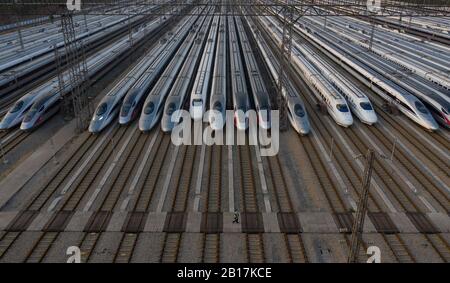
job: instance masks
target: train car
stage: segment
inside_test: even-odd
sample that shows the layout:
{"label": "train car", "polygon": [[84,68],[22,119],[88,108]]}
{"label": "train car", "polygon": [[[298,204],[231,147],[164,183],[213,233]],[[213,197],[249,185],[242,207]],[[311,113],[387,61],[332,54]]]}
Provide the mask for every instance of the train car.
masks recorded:
{"label": "train car", "polygon": [[217,34],[217,30],[219,26],[219,22],[220,18],[216,16],[213,21],[211,26],[211,30],[207,39],[206,45],[200,63],[194,82],[193,88],[191,92],[190,101],[190,114],[193,120],[200,120],[203,118],[203,114],[205,110],[207,95],[210,89],[211,81],[211,75],[213,72],[214,54],[216,46]]}
{"label": "train car", "polygon": [[130,90],[126,94],[120,110],[119,121],[120,125],[125,125],[136,119],[139,114],[143,104],[145,95],[149,94],[149,90],[162,73],[186,37],[191,27],[198,17],[190,17],[188,21],[181,25],[175,33],[175,36],[168,40],[167,45],[161,44],[162,52],[158,54],[157,58],[153,61],[151,65],[144,73]]}
{"label": "train car", "polygon": [[127,76],[125,80],[120,84],[115,87],[104,96],[98,105],[95,110],[89,126],[89,132],[94,133],[99,133],[116,118],[119,113],[122,100],[128,88],[135,82],[137,78],[132,76]]}
{"label": "train car", "polygon": [[[367,61],[359,61],[359,58],[352,56],[358,53],[354,48],[344,41],[337,38],[331,33],[325,31],[313,34],[306,32],[302,26],[296,23],[295,29],[301,32],[315,44],[324,50],[332,54],[335,58],[339,58],[339,63],[351,72],[356,73],[363,83],[389,103],[394,103],[399,110],[406,116],[430,132],[438,129],[438,125],[430,112],[419,99],[391,81],[385,78],[367,66]],[[352,50],[352,55],[346,53]]]}
{"label": "train car", "polygon": [[228,26],[230,58],[230,62],[232,94],[234,117],[235,126],[239,130],[246,130],[248,127],[248,121],[247,112],[250,108],[249,93],[248,95],[247,87],[243,65],[239,48],[237,35],[235,29],[234,20],[232,16],[228,16]]}
{"label": "train car", "polygon": [[329,64],[321,58],[309,48],[300,46],[297,42],[293,42],[293,45],[305,55],[319,70],[330,82],[335,88],[346,100],[353,114],[355,114],[364,124],[372,125],[378,121],[377,116],[371,102],[363,92],[352,84],[349,80],[340,74]]}
{"label": "train car", "polygon": [[158,60],[158,59],[167,46],[176,36],[172,34],[169,41],[161,41],[160,44],[147,53],[130,71],[127,75],[118,82],[105,96],[100,102],[95,111],[89,126],[89,131],[92,133],[97,133],[101,131],[117,117],[121,109],[124,98],[131,89],[136,86],[137,82],[143,77],[147,78],[146,74],[148,70],[152,70],[153,63]]}
{"label": "train car", "polygon": [[[5,116],[0,124],[0,129],[9,129],[21,123],[24,116],[36,101],[43,96],[57,94],[62,96],[71,91],[75,87],[68,83],[64,84],[64,88],[60,94],[58,77],[53,77],[51,80],[41,85],[18,100],[8,112]],[[121,54],[129,49],[128,35],[121,38],[119,41],[112,44],[88,58],[86,63],[88,71],[87,77],[92,77],[116,59]],[[140,39],[153,29],[153,25],[149,27],[136,32],[133,35],[135,39]],[[62,76],[64,82],[68,82],[70,75],[69,71],[65,71]]]}
{"label": "train car", "polygon": [[10,129],[20,124],[27,111],[28,111],[36,100],[45,93],[34,92],[30,92],[16,101],[12,107],[8,111],[5,115],[0,123],[0,130],[5,130]]}
{"label": "train car", "polygon": [[171,89],[177,77],[180,70],[183,65],[194,42],[198,30],[203,24],[205,20],[205,16],[202,16],[193,26],[185,40],[167,67],[150,93],[145,100],[139,121],[139,129],[144,132],[150,131],[158,122],[162,115],[165,100]]}
{"label": "train car", "polygon": [[50,118],[58,112],[60,108],[62,99],[59,94],[47,94],[37,99],[31,107],[29,111],[25,114],[19,129],[26,131],[30,131],[36,128],[42,124],[42,123]]}
{"label": "train car", "polygon": [[450,102],[446,99],[434,93],[430,93],[428,94],[422,94],[418,97],[430,111],[435,120],[443,126],[448,129],[450,129]]}
{"label": "train car", "polygon": [[214,17],[213,27],[211,23],[213,16],[207,16],[205,22],[201,27],[195,38],[194,43],[184,64],[173,86],[165,103],[164,110],[161,121],[161,128],[163,132],[169,132],[173,129],[179,119],[173,116],[174,112],[181,109],[185,101],[187,94],[192,86],[192,79],[196,69],[199,64],[201,52],[204,48],[206,39],[211,26],[210,36],[215,36],[217,31],[217,21],[218,17]]}
{"label": "train car", "polygon": [[[298,133],[303,136],[309,134],[311,128],[307,112],[303,101],[300,96],[295,90],[290,81],[287,82],[287,88],[283,84],[281,92],[286,102],[288,117],[291,125],[294,129]],[[262,55],[274,80],[277,81],[279,80],[279,75],[278,71],[279,67],[279,63],[277,58],[272,52],[266,42],[259,37],[255,35],[256,31],[256,28],[253,24],[253,19],[245,17],[246,18],[255,37],[257,44]]]}
{"label": "train car", "polygon": [[245,63],[245,68],[246,68],[253,96],[253,101],[257,112],[258,120],[258,124],[264,129],[270,129],[271,125],[270,114],[271,109],[271,105],[268,93],[265,84],[263,80],[254,55],[247,36],[242,22],[240,18],[236,18],[236,23],[238,34],[242,48],[242,52]]}
{"label": "train car", "polygon": [[[211,115],[208,117],[210,125],[213,130],[218,130],[222,129],[225,123],[226,117],[226,107],[227,73],[227,55],[228,45],[226,39],[226,17],[222,16],[220,21],[218,38],[217,49],[215,56],[214,70],[213,74],[211,91],[210,102],[210,110],[214,111],[214,115]],[[220,115],[221,118],[217,117]]]}
{"label": "train car", "polygon": [[[103,98],[98,105],[94,113],[89,126],[89,131],[92,133],[99,133],[117,117],[120,112],[123,100],[128,92],[145,73],[149,69],[150,69],[153,63],[165,49],[168,43],[163,41],[150,51],[131,69],[127,75],[118,82]],[[158,26],[160,24],[155,21],[152,25]],[[171,39],[174,37],[173,34]]]}
{"label": "train car", "polygon": [[[340,94],[322,74],[318,71],[316,67],[309,62],[296,48],[292,48],[292,58],[294,65],[303,75],[303,77],[310,87],[318,102],[320,104],[326,107],[327,111],[336,123],[337,124],[344,127],[350,127],[353,123],[353,119],[346,101]],[[281,36],[278,24],[271,19],[271,25],[267,24],[268,31],[278,40],[279,44],[281,43]]]}

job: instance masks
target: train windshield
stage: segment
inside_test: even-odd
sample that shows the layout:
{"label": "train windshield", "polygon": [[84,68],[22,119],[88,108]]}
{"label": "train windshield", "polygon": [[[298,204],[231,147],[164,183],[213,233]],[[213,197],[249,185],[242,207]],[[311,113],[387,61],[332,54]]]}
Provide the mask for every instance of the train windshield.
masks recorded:
{"label": "train windshield", "polygon": [[168,115],[172,115],[175,110],[176,106],[175,108],[175,103],[170,103],[167,108],[166,110],[166,114]]}
{"label": "train windshield", "polygon": [[340,112],[349,112],[347,105],[343,104],[337,104],[336,107]]}
{"label": "train windshield", "polygon": [[153,112],[155,107],[153,102],[149,102],[146,106],[144,110],[144,114],[148,115],[152,113]]}
{"label": "train windshield", "polygon": [[213,108],[213,109],[217,111],[222,112],[222,105],[221,103],[217,101],[217,102],[214,103]]}
{"label": "train windshield", "polygon": [[33,108],[29,110],[25,116],[23,121],[26,123],[30,122],[34,116],[37,112],[37,108]]}
{"label": "train windshield", "polygon": [[421,102],[417,101],[415,103],[416,108],[420,111],[418,112],[420,112],[424,114],[427,114],[428,112],[426,108]]}
{"label": "train windshield", "polygon": [[305,115],[305,112],[303,108],[300,104],[296,104],[294,107],[294,111],[297,116],[302,117]]}
{"label": "train windshield", "polygon": [[102,103],[97,109],[96,115],[99,116],[104,115],[102,114],[106,113],[107,109],[107,105],[106,103]]}
{"label": "train windshield", "polygon": [[121,112],[122,116],[127,116],[129,111],[130,111],[131,107],[131,103],[129,102],[125,102],[122,107],[122,108]]}
{"label": "train windshield", "polygon": [[23,108],[24,102],[21,100],[19,100],[19,101],[15,103],[14,107],[12,108],[10,112],[13,113],[17,112],[17,111],[21,110],[22,106]]}
{"label": "train windshield", "polygon": [[193,99],[192,104],[194,106],[202,106],[202,99]]}
{"label": "train windshield", "polygon": [[361,102],[360,104],[361,108],[363,108],[365,110],[373,110],[373,109],[370,103],[368,102]]}

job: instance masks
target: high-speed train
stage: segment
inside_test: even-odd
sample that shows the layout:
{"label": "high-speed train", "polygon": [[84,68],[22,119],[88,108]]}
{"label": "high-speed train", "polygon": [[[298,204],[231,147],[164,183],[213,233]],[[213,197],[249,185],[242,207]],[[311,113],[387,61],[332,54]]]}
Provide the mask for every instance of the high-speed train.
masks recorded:
{"label": "high-speed train", "polygon": [[362,91],[356,87],[346,78],[340,74],[332,67],[327,62],[322,60],[316,53],[306,46],[301,46],[296,42],[294,40],[293,45],[305,55],[320,71],[324,75],[346,100],[351,110],[363,123],[371,125],[377,122],[377,117],[374,109],[370,101]]}
{"label": "high-speed train", "polygon": [[[313,90],[313,94],[317,97],[315,98],[326,107],[327,111],[337,124],[344,127],[348,127],[353,124],[353,119],[349,108],[346,101],[324,76],[318,71],[316,67],[312,64],[294,47],[292,50],[292,59],[295,67],[303,74],[304,78]],[[270,26],[264,19],[261,21],[265,23],[268,30],[278,42],[278,44],[281,44],[281,34],[275,30],[276,23],[272,21]]]}
{"label": "high-speed train", "polygon": [[238,42],[237,36],[235,28],[234,19],[232,16],[228,16],[228,26],[230,58],[231,74],[232,97],[233,103],[234,119],[235,125],[238,130],[246,130],[248,127],[248,119],[247,112],[250,108],[249,94],[248,94],[244,70],[240,52]]}
{"label": "high-speed train", "polygon": [[[90,123],[89,131],[93,133],[97,133],[104,129],[104,128],[116,118],[121,110],[122,103],[125,96],[136,84],[142,77],[147,78],[147,71],[151,70],[154,62],[159,58],[162,52],[166,49],[167,45],[175,39],[179,35],[176,33],[170,37],[168,41],[161,41],[156,47],[151,50],[140,60],[138,64],[133,67],[128,74],[105,95],[98,105]],[[184,20],[176,31],[178,32],[186,22]]]}
{"label": "high-speed train", "polygon": [[[41,85],[32,91],[20,98],[6,114],[0,124],[0,129],[9,129],[21,123],[23,118],[26,113],[38,99],[44,96],[51,95],[59,95],[61,96],[70,91],[74,87],[68,83],[64,84],[63,93],[60,93],[58,77],[53,77],[51,80]],[[112,62],[119,56],[129,49],[128,35],[124,36],[118,41],[101,50],[87,58],[87,62],[86,63],[88,72],[87,76],[92,77],[93,76]],[[150,27],[134,32],[133,36],[137,41],[150,32],[154,28],[151,24]],[[64,82],[69,82],[69,71],[65,71],[62,76]],[[57,103],[58,100],[49,100],[48,103]]]}
{"label": "high-speed train", "polygon": [[52,93],[52,87],[46,87],[41,92],[40,88],[38,91],[28,93],[15,102],[15,103],[8,111],[5,115],[0,123],[0,130],[6,130],[14,127],[20,124],[27,111],[28,111],[36,100],[42,96],[47,93]]}
{"label": "high-speed train", "polygon": [[[288,118],[293,128],[301,135],[307,135],[310,131],[311,128],[307,112],[304,104],[298,93],[297,93],[292,85],[291,81],[288,80],[287,88],[285,88],[283,84],[281,91],[283,96],[286,101],[286,104],[288,112]],[[272,52],[265,41],[260,38],[261,37],[255,35],[256,31],[256,27],[254,26],[253,21],[250,17],[246,17],[247,20],[253,33],[260,51],[274,80],[277,81],[279,80],[279,72],[278,74],[279,64],[278,59]]]}
{"label": "high-speed train", "polygon": [[259,125],[264,129],[269,129],[271,126],[271,121],[270,117],[271,105],[268,93],[263,80],[254,55],[248,39],[242,22],[240,17],[236,18],[236,23],[238,34],[242,48],[243,53],[243,57],[245,61],[245,65],[249,79],[250,85],[252,91],[254,104],[257,112],[258,120]]}
{"label": "high-speed train", "polygon": [[62,99],[60,95],[58,94],[49,93],[49,94],[43,96],[37,99],[31,107],[29,111],[25,114],[20,127],[21,130],[28,131],[33,130],[58,112],[60,108]]}
{"label": "high-speed train", "polygon": [[[367,64],[370,59],[368,58],[361,60],[361,58],[365,58],[364,53],[358,51],[347,42],[324,30],[319,33],[311,30],[309,31],[301,24],[296,23],[294,28],[299,31],[319,47],[325,50],[334,56],[339,64],[352,73],[356,73],[362,82],[389,103],[395,103],[396,107],[405,115],[412,120],[426,129],[432,131],[438,129],[438,125],[429,111],[419,99],[391,81],[370,68]],[[360,78],[361,76],[365,79]]]}
{"label": "high-speed train", "polygon": [[449,100],[444,98],[445,97],[440,96],[435,93],[430,93],[424,94],[422,93],[418,94],[414,93],[424,104],[430,111],[435,120],[448,129],[450,129],[450,104]]}
{"label": "high-speed train", "polygon": [[[165,103],[163,115],[161,121],[161,128],[163,132],[168,132],[172,130],[178,121],[178,117],[174,117],[175,111],[180,110],[182,107],[188,94],[189,90],[192,85],[192,78],[199,63],[201,53],[205,44],[206,39],[208,35],[208,31],[210,30],[209,34],[210,38],[216,36],[218,24],[218,17],[207,16],[205,22],[201,27],[194,41],[194,43],[184,64],[169,94]],[[211,25],[212,18],[213,20]]]}
{"label": "high-speed train", "polygon": [[126,125],[135,119],[139,114],[144,101],[144,97],[148,94],[151,87],[163,72],[166,67],[188,34],[191,27],[198,17],[190,17],[186,23],[181,25],[175,33],[176,36],[169,40],[166,47],[163,47],[162,53],[160,53],[149,68],[144,73],[135,84],[127,93],[122,104],[119,117],[119,123],[122,125]]}
{"label": "high-speed train", "polygon": [[212,23],[211,28],[200,63],[191,93],[190,104],[190,114],[193,120],[201,120],[205,109],[207,94],[210,89],[211,75],[213,72],[214,54],[216,46],[217,33],[220,23],[220,17],[215,17]]}
{"label": "high-speed train", "polygon": [[222,129],[225,123],[226,117],[226,101],[227,79],[227,47],[228,45],[226,39],[226,17],[222,16],[220,21],[218,39],[217,46],[217,50],[215,55],[214,70],[213,74],[211,91],[210,102],[210,109],[215,114],[208,116],[210,125],[213,130],[218,130]]}
{"label": "high-speed train", "polygon": [[139,129],[144,132],[150,131],[158,122],[161,117],[165,100],[172,87],[179,72],[184,63],[193,44],[199,28],[202,26],[205,20],[205,16],[201,16],[190,30],[188,35],[169,64],[152,90],[145,100],[139,121]]}

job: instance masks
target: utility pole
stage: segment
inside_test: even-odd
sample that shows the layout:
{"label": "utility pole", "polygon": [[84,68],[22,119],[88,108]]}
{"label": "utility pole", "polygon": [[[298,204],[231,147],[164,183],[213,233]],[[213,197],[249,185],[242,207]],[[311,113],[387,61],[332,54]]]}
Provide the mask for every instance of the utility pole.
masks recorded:
{"label": "utility pole", "polygon": [[366,163],[365,167],[361,193],[359,199],[356,214],[353,225],[352,230],[352,235],[350,251],[348,259],[348,263],[358,263],[358,255],[362,239],[363,230],[365,217],[367,212],[368,206],[368,198],[371,179],[373,169],[374,153],[373,149],[369,149],[365,157]]}
{"label": "utility pole", "polygon": [[92,109],[91,103],[87,95],[88,78],[84,46],[82,40],[76,39],[72,13],[71,11],[61,15],[61,24],[64,37],[66,62],[68,69],[69,84],[72,88],[72,95],[63,91],[59,94],[63,97],[63,111],[67,114],[69,113],[74,115],[77,120],[77,128],[78,132],[84,131],[88,126]]}
{"label": "utility pole", "polygon": [[286,71],[290,65],[290,61],[292,50],[292,27],[294,23],[293,16],[294,13],[292,4],[292,0],[287,0],[284,6],[283,21],[283,29],[282,42],[280,52],[280,61],[278,73],[277,92],[277,102],[280,113],[280,130],[283,131],[287,130],[288,122],[286,110],[287,107],[285,98],[283,96],[282,91],[283,87],[287,88],[285,85],[288,79],[286,75]]}

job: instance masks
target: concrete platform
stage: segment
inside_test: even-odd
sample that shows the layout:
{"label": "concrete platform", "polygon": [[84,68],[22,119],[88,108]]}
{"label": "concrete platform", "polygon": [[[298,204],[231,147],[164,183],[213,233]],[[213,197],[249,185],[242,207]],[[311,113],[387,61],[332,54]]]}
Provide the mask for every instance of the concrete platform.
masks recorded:
{"label": "concrete platform", "polygon": [[66,253],[69,246],[79,246],[83,238],[84,234],[83,232],[61,232],[51,246],[49,250],[43,260],[44,263],[62,263],[66,262],[69,257]]}
{"label": "concrete platform", "polygon": [[412,222],[408,218],[405,213],[401,213],[399,212],[397,213],[388,213],[389,216],[393,222],[399,230],[399,232],[404,233],[417,233],[419,232]]}
{"label": "concrete platform", "polygon": [[203,239],[204,235],[199,233],[184,233],[181,240],[179,252],[177,262],[190,263],[199,263],[202,261],[203,253]]}
{"label": "concrete platform", "polygon": [[17,211],[12,211],[10,212],[0,212],[0,231],[5,230],[13,219],[20,213]]}
{"label": "concrete platform", "polygon": [[25,262],[27,256],[29,255],[30,251],[43,234],[43,232],[36,232],[25,232],[20,234],[16,239],[12,245],[1,258],[0,262],[7,263],[5,262],[14,263],[18,263]]}
{"label": "concrete platform", "polygon": [[427,213],[428,216],[432,223],[443,233],[450,233],[450,219],[449,215],[441,213]]}
{"label": "concrete platform", "polygon": [[21,163],[0,182],[0,201],[0,208],[4,206],[33,176],[37,172],[53,157],[54,153],[58,151],[68,142],[74,137],[76,126],[76,118],[60,130],[50,139],[42,145],[39,149],[35,150],[31,156]]}
{"label": "concrete platform", "polygon": [[277,214],[275,213],[263,213],[262,216],[263,217],[264,231],[267,233],[275,233],[280,232],[280,227],[278,221]]}
{"label": "concrete platform", "polygon": [[224,233],[233,232],[241,232],[242,230],[241,219],[239,223],[233,223],[234,217],[235,219],[235,214],[233,213],[229,213],[225,212],[224,214],[223,212],[223,231]]}
{"label": "concrete platform", "polygon": [[51,220],[55,213],[56,212],[40,212],[34,219],[30,224],[27,229],[27,231],[42,231],[50,220]]}
{"label": "concrete platform", "polygon": [[165,212],[158,213],[154,212],[150,212],[146,220],[144,228],[144,232],[163,232],[164,227],[167,215],[167,213]]}
{"label": "concrete platform", "polygon": [[119,248],[120,242],[123,236],[123,232],[105,232],[101,234],[96,245],[89,258],[89,262],[96,263],[108,263],[113,262],[115,256]]}
{"label": "concrete platform", "polygon": [[131,262],[140,263],[152,263],[159,262],[163,247],[163,242],[165,237],[165,233],[149,233],[143,232],[145,233],[140,233],[136,244],[134,250],[131,260]]}
{"label": "concrete platform", "polygon": [[337,233],[338,229],[331,214],[323,212],[306,212],[302,213],[297,213],[302,228],[304,233]]}
{"label": "concrete platform", "polygon": [[289,255],[288,248],[285,243],[284,235],[279,233],[268,233],[266,232],[263,236],[264,246],[264,250],[267,261],[267,263],[286,263],[290,262],[289,259]]}
{"label": "concrete platform", "polygon": [[225,233],[221,235],[220,250],[220,261],[226,263],[234,263],[232,262],[241,263],[246,263],[247,261],[246,255],[247,255],[245,243],[245,235],[240,233]]}
{"label": "concrete platform", "polygon": [[202,219],[202,214],[197,212],[189,212],[187,217],[186,228],[186,232],[200,232],[201,225]]}
{"label": "concrete platform", "polygon": [[111,232],[118,232],[122,231],[123,226],[128,216],[128,212],[124,212],[118,211],[120,212],[114,212],[111,217],[110,221],[106,229],[106,231]]}
{"label": "concrete platform", "polygon": [[78,211],[74,213],[74,214],[71,218],[65,229],[65,231],[72,231],[74,232],[79,231],[83,231],[93,213],[92,211],[88,211],[86,212],[82,211]]}

